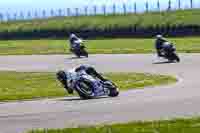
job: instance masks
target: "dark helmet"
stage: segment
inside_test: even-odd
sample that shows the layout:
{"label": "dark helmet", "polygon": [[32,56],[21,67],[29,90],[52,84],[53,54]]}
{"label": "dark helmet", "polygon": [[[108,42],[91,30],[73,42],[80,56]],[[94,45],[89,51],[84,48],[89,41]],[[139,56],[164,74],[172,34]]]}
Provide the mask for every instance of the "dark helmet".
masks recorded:
{"label": "dark helmet", "polygon": [[65,72],[61,70],[62,71],[58,71],[56,74],[57,79],[65,86],[67,81],[67,76]]}
{"label": "dark helmet", "polygon": [[75,71],[77,72],[82,70],[86,70],[91,67],[88,65],[79,65],[81,66],[77,67]]}

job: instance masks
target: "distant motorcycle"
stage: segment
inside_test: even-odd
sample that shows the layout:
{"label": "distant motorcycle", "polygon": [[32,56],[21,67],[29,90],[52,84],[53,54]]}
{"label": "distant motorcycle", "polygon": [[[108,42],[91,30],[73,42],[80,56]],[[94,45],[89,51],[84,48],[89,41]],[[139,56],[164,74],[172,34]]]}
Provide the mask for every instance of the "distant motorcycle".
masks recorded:
{"label": "distant motorcycle", "polygon": [[174,45],[168,42],[166,42],[163,44],[163,48],[161,49],[161,53],[162,57],[166,58],[167,59],[171,62],[175,61],[180,62],[180,59],[176,52],[176,49]]}
{"label": "distant motorcycle", "polygon": [[77,79],[72,76],[71,77],[70,79],[70,75],[67,80],[68,80],[68,84],[70,83],[73,87],[74,85],[74,89],[78,94],[81,98],[86,99],[90,99],[96,97],[94,92],[98,90],[101,90],[102,92],[102,96],[106,95],[111,97],[115,97],[118,96],[119,92],[118,87],[112,82],[108,80],[107,81],[103,81],[90,75],[86,74],[80,74]]}
{"label": "distant motorcycle", "polygon": [[74,54],[79,58],[82,56],[87,57],[88,57],[88,51],[87,53],[86,49],[85,45],[84,45],[82,40],[80,39],[78,40],[77,40],[73,43],[77,44],[76,47],[72,48],[70,48],[70,51]]}

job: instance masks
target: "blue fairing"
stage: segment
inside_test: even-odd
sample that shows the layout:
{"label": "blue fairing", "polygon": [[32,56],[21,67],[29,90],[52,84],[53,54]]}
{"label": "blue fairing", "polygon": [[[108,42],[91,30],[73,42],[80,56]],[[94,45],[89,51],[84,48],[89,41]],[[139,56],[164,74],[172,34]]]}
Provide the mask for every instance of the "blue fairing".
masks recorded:
{"label": "blue fairing", "polygon": [[95,96],[100,96],[105,95],[105,91],[104,90],[102,82],[101,84],[98,80],[94,82],[93,83],[93,89]]}

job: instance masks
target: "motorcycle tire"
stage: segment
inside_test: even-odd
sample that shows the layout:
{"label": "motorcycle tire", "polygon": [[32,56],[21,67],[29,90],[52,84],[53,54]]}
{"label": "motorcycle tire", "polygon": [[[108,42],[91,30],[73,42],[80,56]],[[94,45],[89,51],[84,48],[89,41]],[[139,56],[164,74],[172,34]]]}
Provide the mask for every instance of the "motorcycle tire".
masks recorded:
{"label": "motorcycle tire", "polygon": [[88,52],[84,49],[82,49],[82,53],[81,51],[82,56],[88,57]]}
{"label": "motorcycle tire", "polygon": [[75,89],[80,97],[80,98],[85,99],[89,99],[93,98],[93,94],[92,87],[90,83],[86,81],[78,80],[76,84],[76,85]]}
{"label": "motorcycle tire", "polygon": [[172,55],[174,60],[178,62],[180,62],[180,59],[176,53],[173,53]]}
{"label": "motorcycle tire", "polygon": [[106,81],[104,85],[109,91],[108,96],[113,97],[115,97],[119,95],[119,91],[117,86],[112,82],[110,81]]}
{"label": "motorcycle tire", "polygon": [[108,96],[113,97],[117,97],[119,95],[119,91],[115,88],[116,89],[109,89],[109,91],[110,91]]}

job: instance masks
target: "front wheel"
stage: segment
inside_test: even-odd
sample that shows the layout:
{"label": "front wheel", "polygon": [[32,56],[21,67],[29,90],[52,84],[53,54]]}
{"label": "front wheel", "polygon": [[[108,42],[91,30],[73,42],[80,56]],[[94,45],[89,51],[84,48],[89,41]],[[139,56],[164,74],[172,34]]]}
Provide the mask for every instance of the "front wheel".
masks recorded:
{"label": "front wheel", "polygon": [[116,89],[109,89],[109,91],[110,91],[108,96],[113,97],[117,97],[119,94],[118,88],[114,88]]}
{"label": "front wheel", "polygon": [[173,53],[172,56],[173,60],[177,60],[175,61],[180,62],[180,59],[176,53]]}
{"label": "front wheel", "polygon": [[119,90],[117,86],[112,82],[111,81],[108,81],[104,82],[104,87],[108,89],[109,93],[108,92],[108,96],[113,97],[115,97],[119,95]]}

